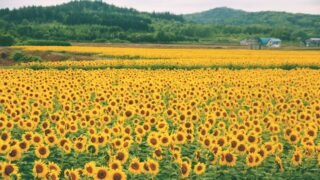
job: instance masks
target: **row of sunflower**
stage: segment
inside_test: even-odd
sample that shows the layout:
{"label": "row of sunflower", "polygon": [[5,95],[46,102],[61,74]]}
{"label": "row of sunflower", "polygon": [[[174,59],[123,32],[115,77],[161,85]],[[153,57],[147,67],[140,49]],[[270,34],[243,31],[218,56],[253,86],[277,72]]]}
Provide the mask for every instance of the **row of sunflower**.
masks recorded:
{"label": "row of sunflower", "polygon": [[[74,61],[70,60],[66,61],[30,62],[18,64],[21,66],[27,67],[34,66],[61,67],[67,66],[80,67],[116,66],[122,67],[125,66],[143,66],[147,67],[152,66],[171,66],[180,67],[189,66],[187,67],[198,66],[206,67],[215,66],[259,66],[263,67],[268,66],[295,65],[318,67],[320,64],[320,51],[282,51],[266,50],[262,51],[226,49],[194,49],[154,48],[143,48],[97,47],[74,46],[66,47],[44,46],[22,46],[20,47],[15,47],[28,51],[44,51],[65,52],[81,54],[82,53],[91,53],[96,54],[97,58],[101,58],[103,60],[90,60]],[[116,58],[111,60],[110,57]]]}
{"label": "row of sunflower", "polygon": [[148,70],[97,70],[93,71],[73,70],[60,71],[56,70],[0,70],[0,174],[3,179],[30,179],[34,178],[47,179],[167,179],[188,178],[192,179],[221,178],[263,178],[272,174],[279,178],[316,178],[319,171],[320,159],[320,139],[319,135],[320,119],[320,71],[303,69],[290,71],[278,70],[241,70],[237,71],[225,70]]}

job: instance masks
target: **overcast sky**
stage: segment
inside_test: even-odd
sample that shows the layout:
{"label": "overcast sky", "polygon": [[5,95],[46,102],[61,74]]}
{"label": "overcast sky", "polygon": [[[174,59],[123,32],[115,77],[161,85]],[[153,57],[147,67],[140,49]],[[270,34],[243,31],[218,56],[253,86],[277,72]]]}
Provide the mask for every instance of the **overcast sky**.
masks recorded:
{"label": "overcast sky", "polygon": [[[250,11],[264,11],[266,10],[283,11],[298,13],[297,12],[303,13],[320,14],[320,0],[104,0],[105,2],[113,4],[122,7],[131,7],[137,9],[141,11],[147,11],[151,12],[153,11],[160,12],[167,11],[179,14],[184,13],[189,13],[198,12],[214,8],[223,6]],[[59,4],[70,1],[71,0],[0,0],[0,8],[14,8],[33,5],[46,5],[44,6]]]}

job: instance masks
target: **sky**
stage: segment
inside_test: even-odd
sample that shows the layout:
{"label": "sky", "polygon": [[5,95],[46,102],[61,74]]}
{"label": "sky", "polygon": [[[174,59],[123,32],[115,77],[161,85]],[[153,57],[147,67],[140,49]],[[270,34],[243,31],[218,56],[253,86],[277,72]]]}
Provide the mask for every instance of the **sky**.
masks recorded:
{"label": "sky", "polygon": [[[227,7],[249,11],[253,12],[258,11],[266,11],[270,10],[275,11],[284,11],[288,12],[299,13],[320,14],[320,0],[104,0],[105,2],[116,5],[116,6],[134,8],[141,11],[154,12],[152,11],[161,12],[170,12],[178,14],[183,14],[190,13],[199,12],[207,10],[218,7]],[[71,0],[0,0],[0,8],[17,8],[25,6],[36,5],[42,5],[44,6],[60,4],[65,2],[69,2]]]}

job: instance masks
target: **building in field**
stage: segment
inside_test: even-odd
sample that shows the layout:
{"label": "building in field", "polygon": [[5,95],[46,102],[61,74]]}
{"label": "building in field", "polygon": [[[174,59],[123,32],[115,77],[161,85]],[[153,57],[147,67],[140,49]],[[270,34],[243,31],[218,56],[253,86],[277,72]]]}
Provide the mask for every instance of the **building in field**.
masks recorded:
{"label": "building in field", "polygon": [[261,44],[260,46],[259,42],[257,38],[246,38],[248,39],[244,39],[240,41],[240,45],[244,46],[248,46],[249,49],[261,49]]}
{"label": "building in field", "polygon": [[311,46],[315,47],[319,47],[320,45],[320,38],[310,38],[304,41],[304,42],[307,47],[313,47]]}
{"label": "building in field", "polygon": [[259,43],[261,46],[265,46],[271,48],[279,48],[281,47],[281,43],[282,41],[280,39],[276,38],[258,38]]}
{"label": "building in field", "polygon": [[281,46],[281,40],[277,38],[262,38],[258,37],[260,38],[252,38],[244,39],[240,41],[240,45],[247,46],[248,46],[249,49],[261,49],[263,47],[276,48],[280,48]]}

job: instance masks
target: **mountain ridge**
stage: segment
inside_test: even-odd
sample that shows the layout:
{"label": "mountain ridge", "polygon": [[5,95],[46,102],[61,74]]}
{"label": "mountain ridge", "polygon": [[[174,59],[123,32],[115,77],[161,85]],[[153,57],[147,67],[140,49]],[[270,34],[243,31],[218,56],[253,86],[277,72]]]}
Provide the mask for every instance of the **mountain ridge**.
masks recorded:
{"label": "mountain ridge", "polygon": [[283,11],[267,11],[249,12],[242,10],[234,9],[226,7],[220,7],[201,12],[184,15],[184,19],[197,23],[212,23],[216,24],[239,25],[264,25],[271,24],[271,26],[277,26],[282,25],[283,27],[288,26],[302,26],[307,25],[303,21],[307,20],[310,22],[307,26],[313,26],[320,27],[320,15],[307,14],[303,13],[291,13]]}
{"label": "mountain ridge", "polygon": [[240,39],[248,37],[267,36],[280,38],[286,41],[300,41],[310,37],[315,37],[320,36],[318,29],[320,29],[320,24],[318,16],[310,15],[293,14],[282,12],[278,13],[270,12],[255,12],[249,13],[242,10],[237,10],[225,7],[211,10],[196,14],[186,15],[177,15],[166,12],[160,13],[141,12],[132,8],[119,7],[99,1],[93,1],[84,0],[80,1],[73,1],[57,5],[44,7],[40,6],[33,6],[10,10],[11,9],[0,9],[0,34],[7,34],[14,37],[20,42],[31,40],[51,40],[81,42],[128,42],[141,43],[145,42],[152,43],[191,42],[238,42]]}

